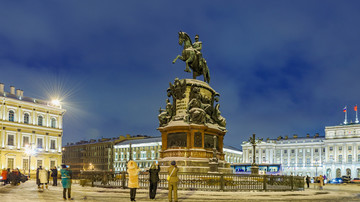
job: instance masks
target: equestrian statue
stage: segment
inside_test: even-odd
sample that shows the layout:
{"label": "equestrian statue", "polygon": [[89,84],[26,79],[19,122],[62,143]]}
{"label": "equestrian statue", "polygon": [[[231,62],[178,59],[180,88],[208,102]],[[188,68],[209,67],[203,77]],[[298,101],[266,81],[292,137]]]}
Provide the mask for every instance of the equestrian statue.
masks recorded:
{"label": "equestrian statue", "polygon": [[185,61],[186,65],[185,72],[189,72],[190,74],[192,68],[193,74],[193,79],[196,79],[197,76],[203,75],[204,79],[205,82],[209,83],[210,81],[210,76],[208,67],[206,61],[202,56],[201,50],[202,48],[202,43],[199,39],[199,35],[195,35],[195,41],[193,44],[188,34],[180,31],[178,34],[179,34],[179,45],[183,46],[183,48],[182,55],[178,55],[173,61],[173,63],[175,63],[177,59],[182,59],[180,60]]}

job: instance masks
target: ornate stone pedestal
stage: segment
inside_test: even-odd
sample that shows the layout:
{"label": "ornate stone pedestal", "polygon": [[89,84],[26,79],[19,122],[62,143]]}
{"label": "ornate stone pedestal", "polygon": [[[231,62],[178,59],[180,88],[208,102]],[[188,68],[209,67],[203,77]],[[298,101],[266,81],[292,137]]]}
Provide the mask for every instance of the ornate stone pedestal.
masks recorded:
{"label": "ornate stone pedestal", "polygon": [[254,175],[259,175],[259,166],[255,164],[252,164],[251,169],[251,174]]}
{"label": "ornate stone pedestal", "polygon": [[223,139],[226,133],[225,120],[220,114],[219,108],[220,104],[213,104],[218,101],[219,94],[206,83],[195,79],[185,79],[181,80],[175,79],[174,84],[170,84],[168,91],[168,97],[173,97],[173,103],[171,104],[168,98],[165,110],[160,109],[159,119],[160,125],[158,129],[161,133],[162,137],[162,149],[159,162],[163,167],[169,165],[171,161],[175,160],[180,169],[180,172],[207,172],[210,170],[209,159],[213,158],[214,136],[216,136],[216,153],[218,172],[228,173],[232,172],[229,164],[224,161],[223,144]]}

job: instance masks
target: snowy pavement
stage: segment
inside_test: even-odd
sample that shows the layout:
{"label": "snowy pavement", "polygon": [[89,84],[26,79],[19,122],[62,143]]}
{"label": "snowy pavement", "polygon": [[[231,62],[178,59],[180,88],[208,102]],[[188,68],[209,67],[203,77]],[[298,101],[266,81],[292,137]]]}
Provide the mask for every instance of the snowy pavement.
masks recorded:
{"label": "snowy pavement", "polygon": [[[200,191],[178,191],[179,201],[193,201],[200,202],[223,201],[223,202],[234,201],[303,201],[360,201],[360,185],[352,185],[326,185],[323,190],[318,190],[314,188],[314,185],[304,191],[272,192],[222,192]],[[56,187],[50,185],[48,190],[43,192],[39,192],[34,180],[32,180],[18,186],[12,186],[8,185],[4,186],[0,185],[0,202],[27,201],[37,201],[41,202],[50,201],[64,201],[62,198],[62,189],[61,184]],[[77,184],[73,184],[72,189],[72,193],[73,201],[100,201],[104,202],[109,201],[130,201],[129,196],[129,189],[123,189],[88,187],[82,187]],[[137,189],[136,201],[151,201],[148,196],[148,190],[142,189]],[[156,197],[156,201],[168,201],[167,196],[167,190],[158,190]]]}

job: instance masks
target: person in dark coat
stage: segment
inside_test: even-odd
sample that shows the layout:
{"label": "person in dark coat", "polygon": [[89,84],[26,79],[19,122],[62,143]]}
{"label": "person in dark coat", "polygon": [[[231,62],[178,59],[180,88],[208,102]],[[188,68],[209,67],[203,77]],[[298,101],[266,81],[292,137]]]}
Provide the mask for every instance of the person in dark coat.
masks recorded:
{"label": "person in dark coat", "polygon": [[309,188],[310,181],[310,177],[308,176],[307,175],[306,180],[307,188]]}
{"label": "person in dark coat", "polygon": [[36,183],[38,186],[38,188],[40,188],[40,184],[39,175],[39,170],[43,169],[42,168],[42,166],[39,166],[36,171]]}
{"label": "person in dark coat", "polygon": [[159,180],[159,176],[160,168],[159,164],[154,162],[151,166],[149,170],[149,179],[150,183],[149,190],[149,195],[151,200],[154,200],[156,195],[157,187]]}
{"label": "person in dark coat", "polygon": [[51,168],[51,176],[53,179],[53,186],[57,186],[57,181],[58,171],[55,166],[52,170]]}

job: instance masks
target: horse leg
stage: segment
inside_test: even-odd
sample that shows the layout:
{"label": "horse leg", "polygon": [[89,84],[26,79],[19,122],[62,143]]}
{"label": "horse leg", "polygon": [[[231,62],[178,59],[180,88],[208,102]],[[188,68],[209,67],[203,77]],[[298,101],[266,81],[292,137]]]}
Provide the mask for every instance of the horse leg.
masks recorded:
{"label": "horse leg", "polygon": [[174,64],[175,63],[177,59],[181,57],[181,55],[178,55],[173,61],[172,63]]}
{"label": "horse leg", "polygon": [[185,61],[186,65],[186,69],[183,71],[187,72],[191,72],[191,70],[189,68],[189,63],[193,61],[193,57],[192,56],[190,57]]}

